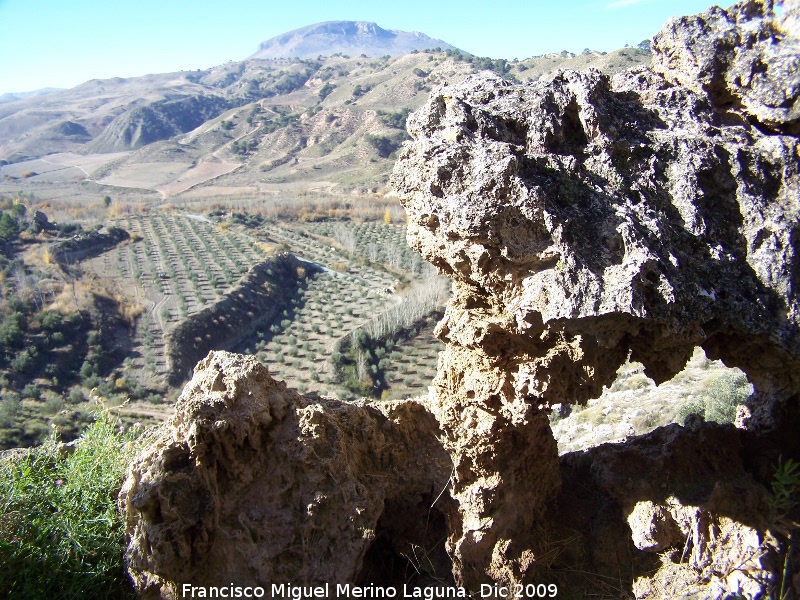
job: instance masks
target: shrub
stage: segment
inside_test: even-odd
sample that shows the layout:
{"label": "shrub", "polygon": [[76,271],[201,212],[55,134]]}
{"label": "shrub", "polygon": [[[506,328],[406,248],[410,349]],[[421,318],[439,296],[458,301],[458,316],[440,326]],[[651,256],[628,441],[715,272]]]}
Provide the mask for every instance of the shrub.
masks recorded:
{"label": "shrub", "polygon": [[85,380],[97,374],[97,370],[95,365],[91,361],[85,360],[82,365],[79,372],[81,377]]}
{"label": "shrub", "polygon": [[62,398],[58,396],[50,396],[45,402],[45,414],[53,415],[61,411],[64,407],[64,402]]}
{"label": "shrub", "polygon": [[643,373],[635,373],[628,378],[624,383],[624,387],[630,390],[637,390],[645,388],[650,386],[653,382]]}
{"label": "shrub", "polygon": [[5,426],[10,426],[19,412],[21,404],[19,395],[15,392],[10,391],[5,393],[0,401],[0,425]]}
{"label": "shrub", "polygon": [[368,134],[365,138],[368,144],[372,146],[378,153],[381,158],[388,158],[393,152],[399,148],[404,138],[402,134],[398,136],[391,137],[383,135],[374,135]]}
{"label": "shrub", "polygon": [[24,329],[26,324],[25,315],[20,312],[13,312],[5,318],[0,326],[0,342],[7,347],[19,347],[24,339]]}
{"label": "shrub", "polygon": [[102,416],[83,433],[73,453],[63,454],[55,437],[51,437],[40,447],[30,449],[20,457],[0,463],[0,553],[5,561],[0,574],[0,595],[22,599],[51,598],[122,598],[132,596],[123,565],[124,523],[116,508],[116,495],[127,466],[138,447],[131,433],[118,433],[116,425],[108,417]]}
{"label": "shrub", "polygon": [[62,320],[60,315],[56,313],[50,312],[45,312],[41,318],[41,325],[42,329],[49,332],[53,332],[57,331],[61,328],[61,324]]}
{"label": "shrub", "polygon": [[39,390],[38,386],[32,383],[28,383],[30,384],[25,385],[21,393],[23,398],[32,399],[39,399]]}
{"label": "shrub", "polygon": [[714,380],[699,397],[689,400],[678,409],[676,416],[676,421],[683,424],[687,416],[694,414],[700,415],[707,421],[712,421],[718,423],[733,423],[735,419],[737,406],[744,403],[752,392],[752,387],[748,382],[746,376],[741,373],[728,373]]}
{"label": "shrub", "polygon": [[79,404],[85,400],[83,393],[79,387],[74,387],[70,392],[68,399],[71,404]]}
{"label": "shrub", "polygon": [[388,127],[399,129],[405,129],[407,118],[411,111],[407,108],[397,112],[388,112],[378,111],[378,114],[382,123]]}
{"label": "shrub", "polygon": [[744,403],[752,392],[752,387],[743,373],[724,375],[712,382],[704,393],[706,406],[705,415],[706,420],[721,423],[732,423],[735,419],[737,406]]}
{"label": "shrub", "polygon": [[26,349],[18,354],[11,362],[11,368],[18,373],[28,373],[33,369],[35,361],[30,350]]}

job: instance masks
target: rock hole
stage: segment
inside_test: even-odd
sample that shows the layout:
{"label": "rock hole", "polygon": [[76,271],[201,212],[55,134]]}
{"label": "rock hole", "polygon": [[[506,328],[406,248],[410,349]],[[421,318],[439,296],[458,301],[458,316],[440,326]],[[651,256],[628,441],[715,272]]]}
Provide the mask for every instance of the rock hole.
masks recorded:
{"label": "rock hole", "polygon": [[608,442],[620,442],[633,436],[646,434],[655,429],[673,423],[684,424],[684,420],[692,414],[699,414],[704,421],[734,422],[739,405],[743,404],[753,392],[753,387],[741,369],[727,367],[719,360],[709,360],[702,348],[697,347],[683,370],[659,386],[646,375],[644,366],[640,362],[628,361],[619,368],[616,380],[604,390],[600,397],[589,401],[586,406],[573,405],[569,413],[561,407],[570,405],[553,405],[550,417],[551,428],[558,443],[560,454],[587,449]]}
{"label": "rock hole", "polygon": [[587,145],[589,141],[579,117],[580,108],[574,99],[566,106],[562,121],[562,134],[565,145],[572,147],[583,147]]}
{"label": "rock hole", "polygon": [[[444,548],[447,535],[445,517],[437,507],[430,508],[436,498],[427,494],[415,505],[405,502],[387,501],[383,512],[377,523],[375,538],[365,554],[361,570],[355,579],[356,586],[379,582],[383,586],[393,586],[397,588],[406,584],[409,589],[434,587],[440,585],[454,586],[452,575],[452,563]],[[439,498],[438,503],[444,502],[444,498]]]}
{"label": "rock hole", "polygon": [[164,452],[163,469],[168,472],[176,472],[191,468],[192,464],[191,456],[187,448],[181,447],[174,447]]}

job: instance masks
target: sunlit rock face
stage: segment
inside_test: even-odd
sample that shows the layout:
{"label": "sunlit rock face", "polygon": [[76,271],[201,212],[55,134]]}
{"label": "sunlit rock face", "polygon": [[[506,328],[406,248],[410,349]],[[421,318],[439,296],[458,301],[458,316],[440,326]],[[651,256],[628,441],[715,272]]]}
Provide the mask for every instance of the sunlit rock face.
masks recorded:
{"label": "sunlit rock face", "polygon": [[455,491],[461,528],[450,533],[449,548],[463,581],[471,585],[487,580],[523,581],[537,566],[524,533],[558,493],[560,482],[556,449],[541,408],[557,403],[585,403],[613,381],[617,369],[629,356],[645,365],[647,375],[660,383],[677,374],[698,345],[730,366],[741,366],[755,385],[750,428],[778,428],[774,415],[796,405],[800,376],[800,261],[798,107],[800,72],[792,4],[779,19],[765,3],[745,2],[725,11],[716,7],[699,16],[671,20],[655,38],[653,67],[635,69],[610,78],[598,72],[561,71],[545,81],[516,85],[487,73],[434,91],[426,104],[408,120],[413,141],[401,152],[392,181],[409,215],[408,242],[454,281],[454,293],[437,334],[446,343],[433,388],[435,410],[455,466]]}
{"label": "sunlit rock face", "polygon": [[430,507],[449,479],[451,463],[438,442],[438,425],[422,402],[383,402],[379,407],[303,396],[274,380],[256,358],[225,352],[211,352],[198,366],[178,401],[174,417],[162,427],[149,447],[134,461],[118,502],[126,516],[128,543],[126,562],[135,585],[144,598],[184,598],[183,585],[208,586],[263,586],[271,597],[271,583],[318,585],[354,582],[362,571],[372,569],[368,550],[377,540],[399,553],[410,553],[409,538],[420,545],[437,535],[437,510]]}

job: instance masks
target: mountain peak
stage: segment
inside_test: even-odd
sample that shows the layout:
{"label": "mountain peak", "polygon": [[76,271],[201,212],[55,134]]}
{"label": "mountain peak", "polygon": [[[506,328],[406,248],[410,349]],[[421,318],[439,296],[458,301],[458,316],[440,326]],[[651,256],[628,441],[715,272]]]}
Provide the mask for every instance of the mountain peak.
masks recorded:
{"label": "mountain peak", "polygon": [[320,55],[327,56],[338,53],[356,56],[363,54],[372,57],[388,55],[402,55],[412,51],[438,47],[442,49],[455,49],[455,47],[440,40],[432,38],[422,33],[383,29],[374,22],[356,21],[329,21],[315,24],[288,32],[261,43],[256,52],[249,58],[315,58]]}

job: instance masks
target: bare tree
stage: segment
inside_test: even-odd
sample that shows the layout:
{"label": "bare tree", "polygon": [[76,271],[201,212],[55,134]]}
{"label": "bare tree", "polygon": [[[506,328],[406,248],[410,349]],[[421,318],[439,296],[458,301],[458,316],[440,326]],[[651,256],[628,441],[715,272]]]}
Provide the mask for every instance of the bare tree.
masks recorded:
{"label": "bare tree", "polygon": [[356,370],[357,378],[362,381],[366,378],[369,372],[369,366],[366,354],[363,351],[359,350],[357,354],[356,365]]}
{"label": "bare tree", "polygon": [[350,255],[354,254],[356,249],[356,240],[353,231],[344,224],[338,223],[334,229],[333,234],[335,238]]}
{"label": "bare tree", "polygon": [[379,261],[380,257],[380,250],[377,244],[373,243],[369,243],[366,248],[368,258],[371,262],[375,263]]}
{"label": "bare tree", "polygon": [[402,329],[406,329],[439,307],[445,300],[450,288],[450,281],[429,270],[424,279],[401,296],[399,302],[394,306],[376,316],[364,326],[365,331],[374,339],[379,339],[387,337]]}

